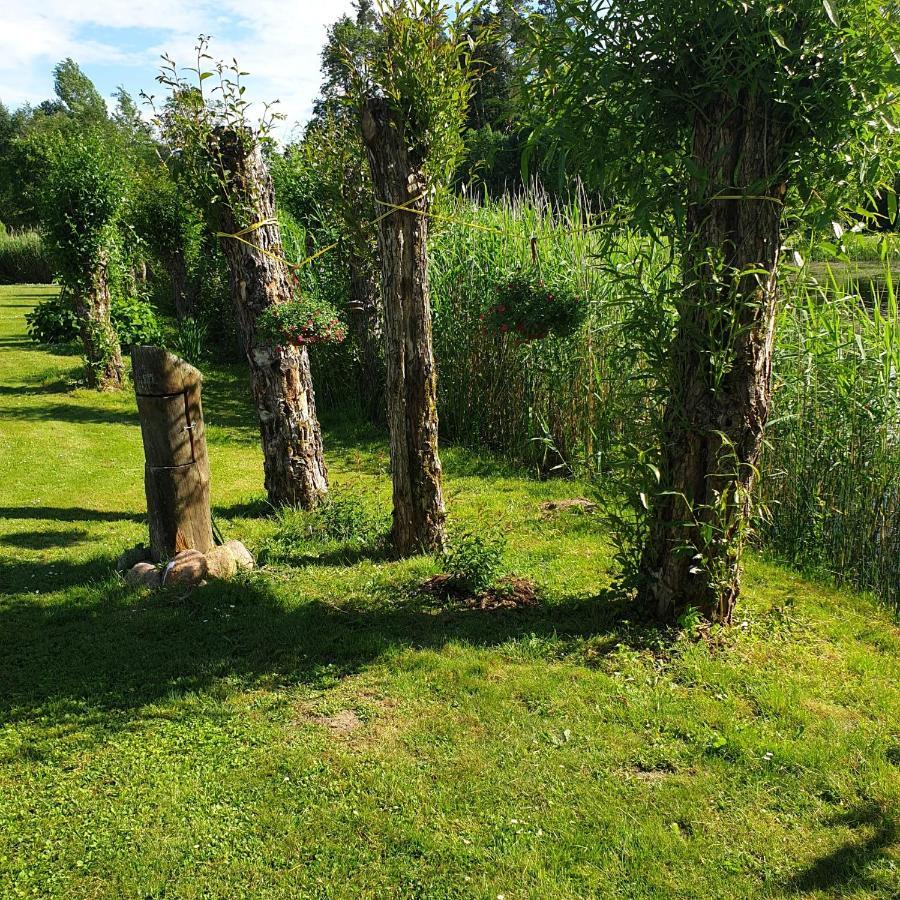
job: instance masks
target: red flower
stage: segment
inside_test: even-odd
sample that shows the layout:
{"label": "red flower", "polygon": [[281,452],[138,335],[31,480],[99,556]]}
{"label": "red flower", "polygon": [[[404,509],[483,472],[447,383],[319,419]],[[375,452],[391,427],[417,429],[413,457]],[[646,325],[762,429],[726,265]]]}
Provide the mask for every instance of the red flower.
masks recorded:
{"label": "red flower", "polygon": [[497,308],[497,312],[503,314],[501,313],[505,313],[506,309],[504,305],[498,305]]}
{"label": "red flower", "polygon": [[508,331],[508,326],[505,324],[501,324],[500,328],[501,332],[505,332]]}

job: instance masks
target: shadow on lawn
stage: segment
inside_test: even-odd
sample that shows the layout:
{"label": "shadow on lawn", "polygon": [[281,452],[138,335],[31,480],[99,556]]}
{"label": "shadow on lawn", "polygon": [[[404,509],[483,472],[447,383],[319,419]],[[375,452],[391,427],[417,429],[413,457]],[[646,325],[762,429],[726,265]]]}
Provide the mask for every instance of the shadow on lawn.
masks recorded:
{"label": "shadow on lawn", "polygon": [[88,535],[88,531],[77,528],[68,530],[53,529],[17,532],[0,537],[0,544],[16,548],[39,550],[68,547],[81,543]]}
{"label": "shadow on lawn", "polygon": [[0,721],[28,720],[58,703],[76,703],[81,711],[96,715],[106,710],[131,711],[177,693],[198,691],[225,677],[242,681],[322,686],[362,669],[395,648],[436,648],[454,640],[478,646],[496,646],[520,635],[576,639],[609,632],[613,643],[632,640],[636,630],[619,627],[627,606],[608,597],[571,599],[531,609],[492,612],[434,607],[433,601],[414,596],[398,600],[395,592],[379,597],[377,606],[333,605],[319,599],[287,607],[263,578],[256,576],[247,579],[207,585],[184,597],[166,591],[143,597],[113,580],[63,606],[20,600],[0,609]]}
{"label": "shadow on lawn", "polygon": [[0,518],[70,522],[106,522],[129,521],[144,523],[147,518],[145,513],[137,513],[118,511],[97,510],[79,507],[53,507],[36,505],[30,506],[0,507]]}
{"label": "shadow on lawn", "polygon": [[876,879],[866,874],[869,867],[887,855],[887,851],[900,841],[900,830],[895,819],[890,812],[877,802],[867,802],[831,819],[828,824],[833,827],[846,826],[855,829],[868,829],[871,833],[869,837],[849,843],[818,860],[806,870],[797,874],[788,882],[787,889],[791,893],[829,892],[845,897],[850,890],[870,889],[876,892],[883,886],[876,883]]}
{"label": "shadow on lawn", "polygon": [[3,413],[4,417],[35,421],[60,421],[78,424],[121,424],[138,427],[139,421],[136,407],[132,410],[110,409],[87,406],[77,402],[71,402],[6,408]]}
{"label": "shadow on lawn", "polygon": [[10,385],[0,385],[0,396],[11,396],[15,397],[54,394],[64,394],[69,392],[70,388],[68,382],[61,380],[57,380],[50,382],[39,382]]}

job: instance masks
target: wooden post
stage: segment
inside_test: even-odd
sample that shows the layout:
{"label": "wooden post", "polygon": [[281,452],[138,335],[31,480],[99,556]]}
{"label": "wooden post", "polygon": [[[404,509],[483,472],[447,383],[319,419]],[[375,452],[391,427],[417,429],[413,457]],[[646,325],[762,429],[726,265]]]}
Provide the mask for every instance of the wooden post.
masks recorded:
{"label": "wooden post", "polygon": [[166,559],[183,550],[193,549],[205,554],[214,546],[209,499],[209,471],[201,404],[202,373],[184,361],[160,348],[151,346],[137,346],[132,349],[133,374],[145,454],[145,483],[148,512],[151,554],[154,561]]}

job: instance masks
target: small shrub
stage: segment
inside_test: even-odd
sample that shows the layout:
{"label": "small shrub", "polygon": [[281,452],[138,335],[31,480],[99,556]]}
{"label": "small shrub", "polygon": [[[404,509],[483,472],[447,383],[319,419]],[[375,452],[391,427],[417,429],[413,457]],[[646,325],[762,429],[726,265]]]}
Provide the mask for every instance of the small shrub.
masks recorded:
{"label": "small shrub", "polygon": [[551,334],[561,337],[568,337],[577,331],[584,321],[588,309],[584,297],[573,291],[561,280],[556,283],[547,283],[536,269],[513,271],[500,280],[495,287],[493,303],[481,314],[481,320],[487,328],[500,333],[517,337],[522,343],[545,338]]}
{"label": "small shrub", "polygon": [[144,344],[158,344],[161,339],[161,328],[156,312],[149,303],[137,296],[114,298],[111,309],[111,320],[123,348]]}
{"label": "small shrub", "polygon": [[70,297],[64,290],[60,293],[42,302],[25,315],[29,337],[36,343],[51,345],[61,345],[76,341],[79,333],[77,317]]}
{"label": "small shrub", "polygon": [[501,535],[484,536],[465,533],[453,538],[448,549],[442,555],[442,564],[445,572],[450,578],[455,588],[467,594],[474,594],[485,590],[492,585],[499,575],[505,549],[505,540]]}
{"label": "small shrub", "polygon": [[286,508],[278,511],[276,530],[265,543],[262,556],[266,561],[301,564],[317,554],[324,545],[340,545],[344,549],[357,549],[376,541],[385,524],[370,513],[357,497],[333,493],[314,510],[306,511],[300,509]]}

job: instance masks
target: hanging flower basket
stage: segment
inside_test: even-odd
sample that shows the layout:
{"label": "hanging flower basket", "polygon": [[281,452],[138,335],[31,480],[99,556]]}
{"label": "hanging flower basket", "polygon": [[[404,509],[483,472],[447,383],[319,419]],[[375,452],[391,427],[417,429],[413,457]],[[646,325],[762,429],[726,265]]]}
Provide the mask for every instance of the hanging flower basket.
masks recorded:
{"label": "hanging flower basket", "polygon": [[481,321],[487,330],[516,338],[522,343],[543,339],[549,336],[568,337],[575,333],[583,323],[587,310],[587,304],[584,296],[573,291],[567,286],[545,282],[536,269],[514,271],[500,279],[495,286],[491,304],[481,315]]}
{"label": "hanging flower basket", "polygon": [[273,346],[293,345],[297,346],[323,343],[334,344],[342,342],[346,336],[346,329],[335,308],[330,304],[315,297],[303,296],[292,301],[268,307],[260,316],[257,323],[257,329],[260,341]]}

